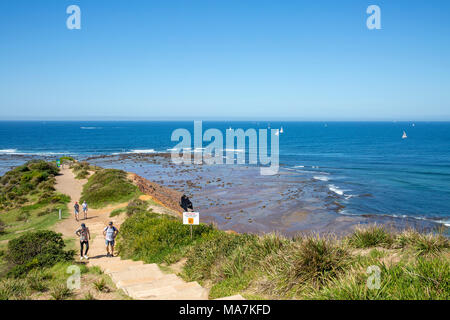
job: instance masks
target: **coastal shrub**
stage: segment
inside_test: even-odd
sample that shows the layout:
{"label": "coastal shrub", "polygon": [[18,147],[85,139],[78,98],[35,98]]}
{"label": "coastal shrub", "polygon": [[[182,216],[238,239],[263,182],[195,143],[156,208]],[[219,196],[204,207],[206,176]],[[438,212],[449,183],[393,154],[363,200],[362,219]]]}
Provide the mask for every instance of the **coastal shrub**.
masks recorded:
{"label": "coastal shrub", "polygon": [[356,248],[366,248],[378,246],[386,247],[390,247],[392,244],[394,239],[392,234],[391,234],[383,227],[374,225],[367,227],[362,227],[358,228],[350,235],[348,239],[348,243],[352,246]]}
{"label": "coastal shrub", "polygon": [[30,232],[8,242],[8,250],[5,258],[13,267],[8,273],[10,276],[19,277],[31,270],[35,268],[52,266],[61,261],[69,261],[73,259],[74,251],[64,251],[64,247],[65,245],[61,235],[52,231],[42,230],[43,231]]}
{"label": "coastal shrub", "polygon": [[5,278],[0,280],[0,300],[23,300],[28,298],[29,294],[29,290],[28,285],[26,280],[22,279],[11,279]]}
{"label": "coastal shrub", "polygon": [[158,263],[165,262],[170,264],[180,259],[185,250],[200,240],[213,230],[212,226],[201,224],[193,228],[193,238],[191,241],[190,232],[190,228],[177,219],[169,216],[148,212],[139,212],[126,219],[121,226],[119,235],[117,248],[123,258],[132,258],[138,260],[142,260],[148,263]]}
{"label": "coastal shrub", "polygon": [[58,169],[55,164],[40,160],[34,160],[28,162],[9,171],[4,176],[0,178],[0,209],[6,210],[21,206],[31,199],[30,196],[37,194],[37,190],[42,191],[54,192],[55,175],[58,174]]}
{"label": "coastal shrub", "polygon": [[135,199],[131,201],[130,201],[126,208],[126,212],[128,216],[141,212],[145,212],[148,206],[148,203],[145,201],[139,199]]}
{"label": "coastal shrub", "polygon": [[91,176],[83,187],[81,202],[87,201],[91,208],[100,208],[112,203],[116,203],[128,201],[137,195],[139,192],[138,188],[129,181],[128,181],[126,172],[114,169],[104,169],[97,172]]}

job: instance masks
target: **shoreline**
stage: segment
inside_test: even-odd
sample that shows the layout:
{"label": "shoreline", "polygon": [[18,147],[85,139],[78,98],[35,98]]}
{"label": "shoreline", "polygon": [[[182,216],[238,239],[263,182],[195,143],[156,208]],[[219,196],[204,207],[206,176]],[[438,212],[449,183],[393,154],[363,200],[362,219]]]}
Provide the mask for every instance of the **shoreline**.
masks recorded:
{"label": "shoreline", "polygon": [[[332,233],[343,237],[359,225],[379,224],[401,230],[411,228],[423,231],[429,231],[444,226],[448,235],[448,227],[442,222],[414,217],[397,217],[393,215],[364,213],[357,215],[345,214],[341,212],[342,206],[337,195],[320,185],[321,181],[310,182],[288,170],[281,169],[279,174],[268,178],[260,176],[254,172],[259,168],[243,165],[239,166],[177,165],[170,163],[170,153],[145,153],[141,154],[93,155],[77,158],[81,161],[87,161],[100,167],[120,169],[130,173],[150,195],[170,209],[182,214],[177,202],[182,194],[187,193],[194,205],[194,209],[201,213],[202,222],[215,224],[219,229],[242,233],[251,233],[262,234],[274,232],[289,236],[314,233],[323,234]],[[17,164],[30,160],[28,156],[18,156],[9,162]],[[34,159],[54,160],[54,157],[33,156]]]}

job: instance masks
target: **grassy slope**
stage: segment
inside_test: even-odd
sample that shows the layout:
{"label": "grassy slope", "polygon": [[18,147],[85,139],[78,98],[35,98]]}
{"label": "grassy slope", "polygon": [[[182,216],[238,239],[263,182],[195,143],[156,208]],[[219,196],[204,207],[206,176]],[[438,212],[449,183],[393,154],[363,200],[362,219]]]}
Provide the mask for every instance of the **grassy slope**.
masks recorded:
{"label": "grassy slope", "polygon": [[[54,176],[59,171],[54,164],[39,161],[28,163],[12,170],[0,178],[0,219],[6,226],[4,232],[0,234],[0,300],[5,299],[93,299],[97,297],[103,298],[126,299],[120,290],[116,289],[109,277],[103,274],[96,268],[88,268],[81,264],[76,264],[81,268],[82,276],[82,285],[81,290],[67,291],[65,285],[68,275],[65,269],[74,262],[61,262],[50,268],[41,269],[32,271],[23,279],[6,278],[1,276],[6,273],[8,267],[3,258],[6,252],[8,240],[14,239],[24,234],[23,232],[50,229],[58,220],[58,210],[61,209],[63,218],[70,215],[66,204],[71,200],[66,196],[56,193],[54,189]],[[107,289],[100,292],[94,284],[104,281]],[[66,249],[74,249],[74,242],[72,238],[65,241]],[[102,292],[109,289],[110,293]]]}
{"label": "grassy slope", "polygon": [[[393,233],[376,226],[358,230],[344,239],[339,239],[311,237],[289,239],[276,235],[259,236],[246,234],[229,234],[204,225],[194,227],[194,239],[190,241],[189,228],[181,224],[179,220],[142,210],[132,215],[123,223],[118,241],[121,256],[156,263],[173,263],[185,257],[187,261],[181,275],[188,281],[195,280],[211,288],[210,299],[240,293],[249,299],[256,298],[282,299],[286,298],[309,299],[450,299],[450,291],[449,240],[443,236],[422,234],[412,231]],[[369,266],[378,266],[381,272],[381,287],[377,289],[368,289],[367,282],[371,274],[366,272]]]}
{"label": "grassy slope", "polygon": [[130,200],[140,194],[139,189],[129,181],[128,181],[126,172],[114,169],[103,169],[98,171],[89,178],[87,183],[84,185],[81,199],[80,200],[81,202],[86,200],[91,208],[100,208],[109,204],[125,202]]}

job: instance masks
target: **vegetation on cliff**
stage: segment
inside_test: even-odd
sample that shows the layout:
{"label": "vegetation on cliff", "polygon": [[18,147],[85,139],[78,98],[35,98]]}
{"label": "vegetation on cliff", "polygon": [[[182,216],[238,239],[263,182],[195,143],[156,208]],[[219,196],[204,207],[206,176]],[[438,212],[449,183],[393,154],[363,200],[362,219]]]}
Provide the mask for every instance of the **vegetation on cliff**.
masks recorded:
{"label": "vegetation on cliff", "polygon": [[[261,236],[250,234],[230,234],[207,225],[194,226],[193,240],[190,236],[189,228],[178,219],[142,210],[131,216],[123,223],[118,241],[121,257],[143,260],[149,263],[173,263],[185,258],[186,262],[181,274],[188,281],[197,281],[211,288],[210,299],[242,293],[246,298],[295,299],[450,299],[449,240],[440,234],[423,234],[415,231],[391,232],[380,226],[373,226],[358,229],[343,239],[314,236],[301,236],[290,239],[274,234]],[[370,289],[367,281],[375,281],[375,287]],[[380,283],[376,285],[378,271]]]}
{"label": "vegetation on cliff", "polygon": [[140,192],[138,188],[127,179],[127,174],[125,171],[114,169],[101,169],[88,178],[88,182],[83,187],[82,197],[81,197],[80,201],[87,201],[87,202],[91,208],[100,208],[109,204],[126,202],[137,196]]}

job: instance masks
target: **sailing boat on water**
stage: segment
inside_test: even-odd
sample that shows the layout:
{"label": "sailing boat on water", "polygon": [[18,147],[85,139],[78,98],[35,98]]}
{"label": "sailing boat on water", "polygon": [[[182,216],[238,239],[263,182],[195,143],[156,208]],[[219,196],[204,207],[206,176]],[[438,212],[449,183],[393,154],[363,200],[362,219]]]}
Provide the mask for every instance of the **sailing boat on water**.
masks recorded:
{"label": "sailing boat on water", "polygon": [[405,131],[403,131],[402,139],[406,139],[407,137],[407,135]]}
{"label": "sailing boat on water", "polygon": [[285,132],[283,130],[283,127],[281,127],[279,132],[281,133]]}

